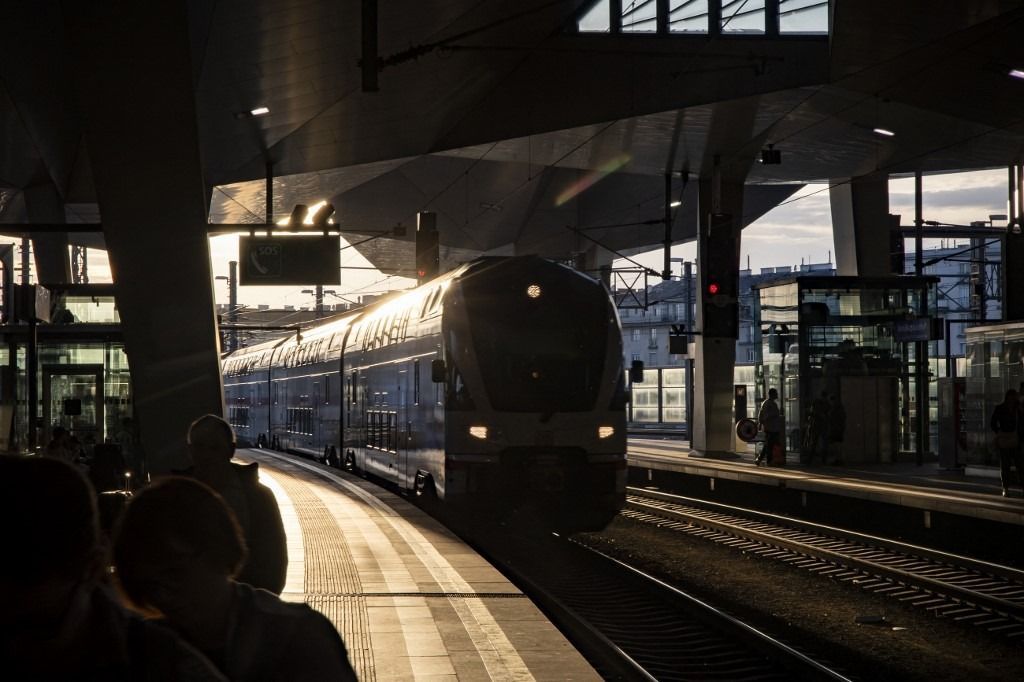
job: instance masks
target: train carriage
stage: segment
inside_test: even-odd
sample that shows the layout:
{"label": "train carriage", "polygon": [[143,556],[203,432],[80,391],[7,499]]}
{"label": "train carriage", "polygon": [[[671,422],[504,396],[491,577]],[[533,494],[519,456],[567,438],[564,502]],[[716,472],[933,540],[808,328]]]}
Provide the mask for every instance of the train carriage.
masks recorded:
{"label": "train carriage", "polygon": [[623,505],[625,486],[625,402],[621,331],[613,303],[601,283],[567,267],[539,257],[487,258],[462,266],[413,290],[295,336],[229,355],[224,362],[228,411],[249,407],[238,438],[327,461],[379,478],[406,492],[429,496],[458,508],[488,506],[503,510],[531,504],[556,526],[575,529],[601,528]]}

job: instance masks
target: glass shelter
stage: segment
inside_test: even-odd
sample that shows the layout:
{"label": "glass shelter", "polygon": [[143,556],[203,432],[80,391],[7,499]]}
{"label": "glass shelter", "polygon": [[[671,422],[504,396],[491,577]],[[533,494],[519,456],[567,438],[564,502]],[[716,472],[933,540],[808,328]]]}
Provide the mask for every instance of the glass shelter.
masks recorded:
{"label": "glass shelter", "polygon": [[[41,321],[33,325],[24,322],[3,324],[0,331],[0,451],[23,452],[31,448],[30,428],[34,427],[36,448],[44,447],[51,438],[54,427],[62,426],[77,438],[87,456],[96,444],[112,441],[122,428],[123,420],[132,416],[132,393],[129,369],[114,299],[113,285],[70,285],[50,289],[50,322]],[[29,371],[30,355],[35,355],[35,410],[30,409]]]}
{"label": "glass shelter", "polygon": [[[803,276],[758,287],[754,310],[762,335],[762,363],[760,394],[766,394],[769,388],[777,388],[786,425],[785,443],[788,452],[800,452],[805,461],[814,447],[827,449],[829,461],[851,463],[888,463],[904,458],[921,460],[929,452],[934,418],[929,389],[928,341],[935,336],[935,278],[899,276],[878,278]],[[826,446],[808,437],[812,410],[821,411],[833,432],[838,431],[846,414],[840,442],[826,436]]]}
{"label": "glass shelter", "polygon": [[1024,321],[967,328],[966,333],[966,350],[967,356],[963,406],[960,418],[963,424],[963,449],[960,464],[967,465],[998,466],[999,458],[994,447],[990,421],[996,405],[1003,402],[1007,390],[1024,388]]}

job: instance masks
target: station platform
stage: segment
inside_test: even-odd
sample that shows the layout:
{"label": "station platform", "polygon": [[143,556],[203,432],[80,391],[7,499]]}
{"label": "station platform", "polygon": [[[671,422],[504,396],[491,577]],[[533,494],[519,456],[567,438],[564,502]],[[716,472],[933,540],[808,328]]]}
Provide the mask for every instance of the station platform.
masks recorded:
{"label": "station platform", "polygon": [[283,599],[306,603],[326,615],[338,627],[360,680],[600,680],[599,675],[523,593],[468,546],[408,501],[357,477],[310,462],[260,450],[239,449],[237,458],[260,463],[260,480],[273,490],[280,506],[288,541],[289,563]]}
{"label": "station platform", "polygon": [[1024,530],[1024,500],[1020,488],[1012,487],[1010,497],[1001,497],[1000,478],[961,471],[944,471],[934,461],[917,465],[913,463],[823,465],[806,466],[799,464],[795,454],[790,454],[784,467],[755,466],[753,448],[724,457],[704,456],[691,450],[689,442],[679,439],[630,437],[628,444],[628,461],[630,468],[681,473],[694,476],[735,481],[824,494],[917,509],[927,513],[936,513],[1018,526]]}

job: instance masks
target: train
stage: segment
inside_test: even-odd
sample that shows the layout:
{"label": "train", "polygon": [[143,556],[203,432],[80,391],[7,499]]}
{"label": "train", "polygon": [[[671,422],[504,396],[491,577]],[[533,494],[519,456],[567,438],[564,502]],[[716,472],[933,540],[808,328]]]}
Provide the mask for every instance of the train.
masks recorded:
{"label": "train", "polygon": [[265,447],[310,458],[387,482],[403,493],[450,509],[533,510],[552,526],[567,530],[595,530],[604,527],[624,505],[626,477],[626,391],[621,326],[615,305],[603,283],[565,265],[536,256],[485,257],[458,267],[399,295],[329,319],[313,328],[226,354],[222,363],[226,414],[241,446]]}

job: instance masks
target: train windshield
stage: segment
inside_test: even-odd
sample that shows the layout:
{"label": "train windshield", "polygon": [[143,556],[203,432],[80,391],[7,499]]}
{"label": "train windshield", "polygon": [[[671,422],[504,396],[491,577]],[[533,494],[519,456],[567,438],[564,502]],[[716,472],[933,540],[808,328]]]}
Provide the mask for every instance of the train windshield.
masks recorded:
{"label": "train windshield", "polygon": [[533,268],[510,268],[487,280],[486,286],[467,286],[466,295],[472,338],[488,398],[493,408],[500,411],[545,413],[593,410],[600,389],[608,336],[608,325],[614,323],[605,292],[598,284],[579,274],[539,259],[528,259]]}

